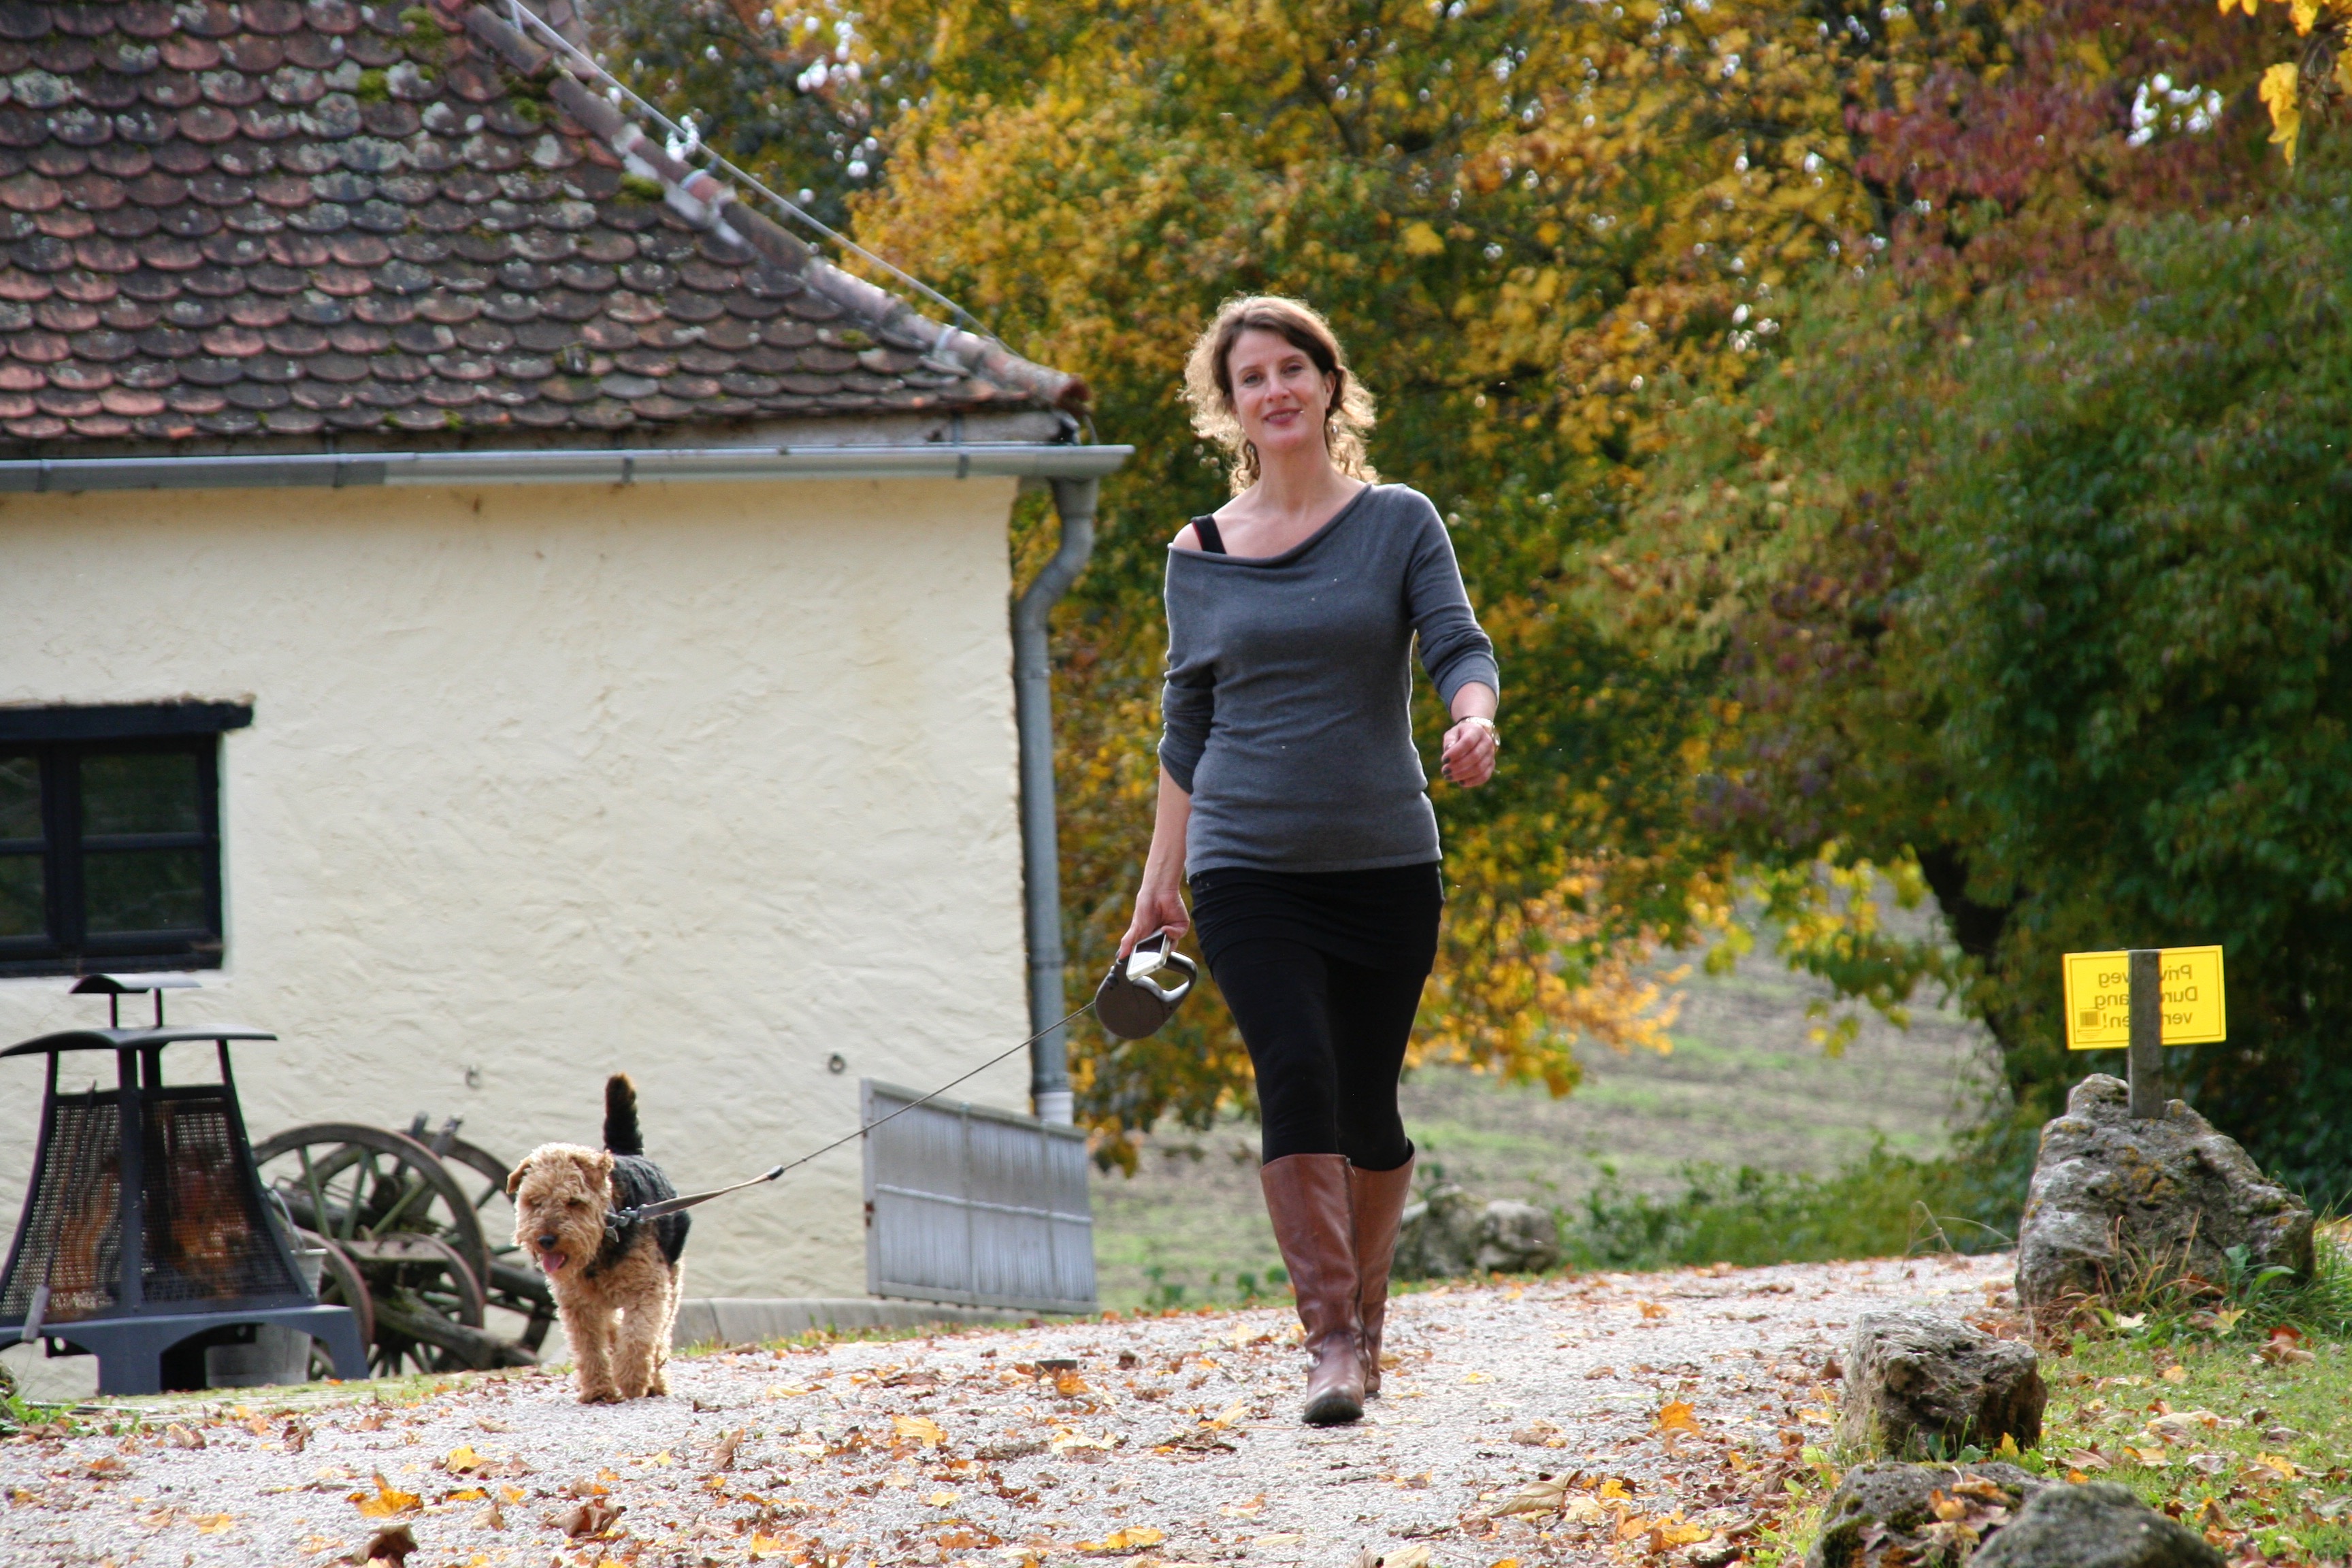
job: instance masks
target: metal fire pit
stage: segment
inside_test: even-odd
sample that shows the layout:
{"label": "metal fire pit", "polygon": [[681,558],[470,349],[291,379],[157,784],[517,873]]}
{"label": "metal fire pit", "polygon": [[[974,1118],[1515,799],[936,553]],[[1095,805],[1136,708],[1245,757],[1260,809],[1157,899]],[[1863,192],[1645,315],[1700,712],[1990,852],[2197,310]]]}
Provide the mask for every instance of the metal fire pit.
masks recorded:
{"label": "metal fire pit", "polygon": [[[320,1305],[298,1271],[285,1235],[268,1216],[232,1079],[228,1042],[277,1038],[266,1031],[226,1026],[165,1027],[163,992],[195,984],[179,976],[86,976],[73,992],[109,995],[110,1027],[51,1034],[0,1051],[0,1058],[47,1057],[40,1138],[26,1204],[0,1283],[0,1342],[39,1338],[99,1356],[100,1393],[129,1395],[204,1385],[203,1348],[268,1325],[295,1330],[325,1342],[339,1377],[364,1378],[367,1368],[358,1328],[349,1308]],[[215,1042],[220,1076],[217,1083],[164,1085],[161,1059],[168,1045]],[[112,1051],[118,1082],[111,1089],[60,1091],[61,1061],[69,1052]],[[121,995],[154,992],[154,1023],[149,1027],[120,1027]]]}

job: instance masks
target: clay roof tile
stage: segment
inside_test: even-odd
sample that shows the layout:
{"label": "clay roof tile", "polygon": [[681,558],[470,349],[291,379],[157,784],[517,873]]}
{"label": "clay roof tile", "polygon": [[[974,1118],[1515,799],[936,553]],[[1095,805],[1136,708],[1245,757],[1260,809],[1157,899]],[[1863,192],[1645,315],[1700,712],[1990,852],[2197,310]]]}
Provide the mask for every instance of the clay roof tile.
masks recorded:
{"label": "clay roof tile", "polygon": [[[331,0],[120,0],[105,4],[0,2],[0,447],[347,433],[598,432],[863,409],[1045,405],[1084,395],[1081,384],[918,316],[905,303],[816,259],[804,243],[677,165],[492,7],[436,0],[436,33],[398,5]],[[680,210],[622,188],[628,158],[699,193]]]}

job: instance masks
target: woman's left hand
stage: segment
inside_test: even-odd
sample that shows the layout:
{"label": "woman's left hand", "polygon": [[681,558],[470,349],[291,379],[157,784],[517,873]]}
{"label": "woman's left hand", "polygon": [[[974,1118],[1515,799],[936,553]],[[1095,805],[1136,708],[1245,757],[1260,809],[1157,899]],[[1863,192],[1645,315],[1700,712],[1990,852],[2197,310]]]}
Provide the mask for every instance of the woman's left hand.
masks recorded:
{"label": "woman's left hand", "polygon": [[1441,773],[1447,781],[1462,787],[1476,787],[1487,782],[1495,772],[1498,750],[1497,734],[1492,721],[1467,717],[1456,722],[1444,736]]}

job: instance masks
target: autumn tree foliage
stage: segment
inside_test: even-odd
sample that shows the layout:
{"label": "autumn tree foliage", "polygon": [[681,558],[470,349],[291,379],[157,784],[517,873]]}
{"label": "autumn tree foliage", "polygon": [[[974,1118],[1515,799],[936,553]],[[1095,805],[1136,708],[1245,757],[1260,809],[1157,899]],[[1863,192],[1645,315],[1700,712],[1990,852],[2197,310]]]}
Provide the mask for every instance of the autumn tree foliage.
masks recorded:
{"label": "autumn tree foliage", "polygon": [[[2009,32],[2000,70],[1938,65],[1908,102],[1864,110],[1859,168],[1888,198],[1875,265],[1813,279],[1809,306],[1837,331],[1726,396],[1700,388],[1674,423],[1673,451],[1650,475],[1627,526],[1593,553],[1618,593],[1612,610],[1656,658],[1715,668],[1726,706],[1696,812],[1702,829],[1727,836],[1748,866],[1796,872],[1769,884],[1788,919],[1806,910],[1798,952],[1849,991],[1884,1002],[1906,992],[1906,973],[1956,977],[1922,949],[1890,954],[1823,912],[1839,886],[1822,867],[1867,861],[1933,891],[1964,956],[1986,961],[1999,913],[1970,894],[1969,835],[1947,819],[1948,787],[1920,752],[1929,731],[1900,680],[1887,680],[1885,607],[1905,593],[1917,564],[1907,534],[1891,524],[1878,499],[1933,488],[1929,440],[1973,394],[1949,377],[1948,354],[2042,302],[2134,286],[2118,266],[2117,238],[2163,213],[2248,214],[2270,200],[2255,94],[2265,37],[2193,0],[2139,7],[2067,0]],[[1781,461],[1777,409],[1826,374],[1843,372],[1853,402],[1815,420],[1816,447],[1806,466],[1755,487],[1747,463],[1759,454]],[[1807,512],[1790,492],[1815,479],[1864,500]],[[2001,1028],[1993,992],[1977,998]]]}
{"label": "autumn tree foliage", "polygon": [[886,96],[897,82],[883,83],[851,5],[827,3],[782,6],[749,0],[594,0],[590,9],[599,62],[683,125],[695,144],[707,134],[724,154],[820,221],[835,226],[846,221],[848,197],[876,184],[882,161],[880,134],[894,100]]}
{"label": "autumn tree foliage", "polygon": [[[2352,177],[2338,168],[2234,217],[2179,214],[2122,232],[2105,285],[2069,296],[2000,292],[1957,334],[1917,314],[1887,330],[1895,290],[1860,293],[1815,312],[1778,375],[1748,400],[1696,412],[1688,451],[1651,509],[1659,540],[1675,539],[1674,598],[1700,611],[1686,647],[1702,659],[1729,658],[1762,710],[1715,785],[1717,809],[1753,830],[1850,855],[1918,852],[1975,955],[1971,975],[2021,1100],[2038,1117],[2080,1073],[2116,1064],[2063,1052],[2058,957],[2066,951],[2219,942],[2227,950],[2230,1043],[2169,1052],[2170,1081],[2273,1171],[2320,1194],[2352,1190],[2352,1152],[2340,1132],[2352,1101],[2342,1022],[2352,1014],[2352,524],[2344,284],[2352,251]],[[1808,777],[1804,822],[1775,770]],[[1911,957],[1887,943],[1876,956],[1897,973]]]}
{"label": "autumn tree foliage", "polygon": [[2220,8],[2225,16],[2242,10],[2248,16],[2285,17],[2294,37],[2280,40],[2271,52],[2273,62],[2264,68],[2257,89],[2273,127],[2271,141],[2280,148],[2286,163],[2293,165],[2305,132],[2342,122],[2352,101],[2352,9],[2339,0],[2224,0]]}
{"label": "autumn tree foliage", "polygon": [[[886,185],[856,205],[860,237],[970,303],[1030,353],[1084,372],[1098,391],[1100,426],[1142,450],[1108,494],[1104,542],[1061,627],[1066,867],[1081,972],[1108,957],[1146,842],[1161,636],[1156,596],[1167,538],[1224,494],[1220,464],[1190,437],[1174,396],[1184,347],[1219,299],[1241,289],[1298,292],[1330,312],[1385,408],[1374,454],[1384,473],[1424,488],[1454,521],[1458,552],[1505,661],[1509,756],[1499,784],[1475,795],[1439,790],[1453,896],[1423,1049],[1569,1089],[1578,1036],[1624,1045],[1656,1041],[1665,1015],[1639,963],[1654,942],[1688,940],[1724,910],[1732,866],[1722,846],[1686,830],[1709,681],[1629,659],[1582,603],[1585,547],[1611,532],[1660,438],[1664,385],[1736,386],[1769,347],[1791,282],[1872,231],[1883,199],[1858,175],[1852,110],[1908,92],[1936,58],[1982,61],[2000,47],[1990,16],[1882,25],[1875,10],[1757,5],[1408,4],[930,9],[926,97],[897,124]],[[1168,1108],[1200,1115],[1241,1080],[1229,1032],[1203,1016],[1203,1036],[1090,1055],[1082,1103],[1097,1122],[1135,1127]],[[922,25],[885,9],[868,16],[878,38]]]}
{"label": "autumn tree foliage", "polygon": [[[1220,299],[1242,289],[1301,293],[1330,313],[1384,408],[1374,460],[1437,500],[1504,661],[1507,756],[1487,791],[1436,790],[1452,880],[1446,944],[1423,1022],[1423,1052],[1570,1089],[1574,1039],[1657,1044],[1669,1005],[1646,963],[1658,945],[1708,940],[1743,887],[1763,892],[1796,960],[1889,1011],[1939,981],[1992,1021],[2028,1109],[2062,1076],[2039,990],[2060,883],[2030,872],[1953,771],[1949,663],[1925,663],[1909,605],[1938,538],[1915,500],[1947,482],[1962,401],[2000,392],[1975,365],[2038,366],[2029,344],[1967,357],[2063,299],[2114,311],[2153,275],[2121,237],[2162,213],[2258,213],[2279,189],[2258,87],[2295,19],[2189,0],[1859,4],[1840,0],[1189,0],[1181,5],[691,3],[679,11],[618,0],[599,41],[640,87],[711,109],[706,133],[778,187],[851,221],[860,240],[971,307],[1019,350],[1088,377],[1101,434],[1139,448],[1106,492],[1101,547],[1055,624],[1057,729],[1073,994],[1091,986],[1124,920],[1149,828],[1161,635],[1157,592],[1168,537],[1225,493],[1219,460],[1190,436],[1176,395],[1184,347]],[[1198,1121],[1247,1092],[1247,1062],[1221,1012],[1197,1005],[1160,1040],[1122,1047],[1085,1033],[1075,1055],[1084,1117],[1113,1134],[1172,1112]],[[1895,941],[1865,895],[1889,879],[1906,896],[1936,896],[1957,945]],[[1024,575],[1052,549],[1050,513],[1027,504],[1015,546]]]}
{"label": "autumn tree foliage", "polygon": [[[1879,150],[2011,145],[1982,160],[1910,158],[1952,219],[1896,224],[1887,269],[1814,293],[1778,364],[1735,396],[1696,400],[1611,560],[1629,627],[1661,659],[1718,670],[1738,713],[1717,734],[1700,819],[1733,839],[1799,920],[1799,956],[1854,994],[1897,1000],[1924,979],[1955,984],[1994,1028],[2023,1121],[2048,1114],[2072,1079],[2114,1063],[2063,1051],[2057,961],[2063,951],[2219,942],[2229,952],[2231,1042],[2172,1053],[2171,1081],[2272,1168],[2321,1193],[2352,1189],[2352,1157],[2339,1131],[2352,1099],[2340,1046],[2352,952],[2337,775],[2352,698],[2341,668],[2348,553],[2337,294],[2352,182],[2323,150],[2290,177],[2270,148],[2259,83],[2280,29],[2200,5],[2174,7],[2129,30],[2099,27],[2100,55],[2058,47],[1916,131],[1880,128]],[[1840,918],[1838,875],[1875,864],[1932,888],[1961,951],[1898,942]],[[2034,183],[2013,181],[2021,125],[2045,160]]]}

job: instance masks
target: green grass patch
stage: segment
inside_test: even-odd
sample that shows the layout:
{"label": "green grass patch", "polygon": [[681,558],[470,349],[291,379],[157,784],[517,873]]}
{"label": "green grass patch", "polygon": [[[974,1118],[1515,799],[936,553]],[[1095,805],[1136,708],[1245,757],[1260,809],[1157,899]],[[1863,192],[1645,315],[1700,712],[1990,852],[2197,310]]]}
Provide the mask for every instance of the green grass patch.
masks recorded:
{"label": "green grass patch", "polygon": [[1881,1142],[1861,1158],[1826,1177],[1695,1163],[1679,1167],[1680,1191],[1662,1194],[1633,1192],[1604,1164],[1601,1182],[1560,1214],[1565,1260],[1573,1268],[1641,1270],[1722,1262],[1743,1266],[1904,1255],[1919,1251],[1990,1252],[2011,1245],[2013,1237],[1997,1220],[2012,1223],[2023,1196],[2015,1172],[1977,1152],[1927,1160],[1892,1152]]}
{"label": "green grass patch", "polygon": [[2220,1542],[2234,1557],[2252,1546],[2274,1562],[2299,1563],[2352,1556],[2352,1457],[2344,1415],[2352,1404],[2352,1268],[2340,1226],[2330,1226],[2316,1249],[2315,1278],[2296,1286],[2240,1269],[2220,1288],[2158,1292],[2096,1314],[2097,1328],[2074,1340],[2063,1358],[2044,1363],[2053,1393],[2034,1467],[2052,1476],[2115,1480]]}
{"label": "green grass patch", "polygon": [[[2056,1481],[2116,1481],[2207,1537],[2231,1561],[2315,1565],[2352,1559],[2352,1465],[2343,1413],[2352,1402],[2352,1265],[2345,1226],[2324,1227],[2312,1279],[2296,1285],[2238,1262],[2224,1282],[2145,1282],[2085,1317],[2089,1327],[2045,1352],[2042,1370],[2051,1392],[2040,1445],[2022,1453],[1967,1448],[1951,1457],[1963,1464],[1994,1457]],[[1788,1568],[1818,1531],[1822,1501],[1843,1466],[1869,1456],[1807,1450],[1805,1458],[1834,1461],[1791,1491],[1790,1507],[1766,1531],[1758,1568]]]}
{"label": "green grass patch", "polygon": [[10,1436],[21,1430],[58,1426],[70,1419],[71,1406],[45,1405],[26,1400],[11,1387],[0,1387],[0,1436]]}
{"label": "green grass patch", "polygon": [[1212,1270],[1204,1285],[1196,1285],[1172,1276],[1165,1265],[1147,1265],[1142,1271],[1150,1283],[1140,1305],[1143,1311],[1197,1309],[1240,1310],[1291,1300],[1286,1271],[1277,1264],[1263,1273],[1236,1268],[1229,1278],[1223,1270]]}
{"label": "green grass patch", "polygon": [[2100,1341],[2081,1341],[2057,1369],[2042,1443],[2032,1467],[2055,1478],[2113,1479],[2232,1549],[2256,1545],[2272,1560],[2294,1562],[2352,1555],[2352,1472],[2342,1451],[2344,1410],[2352,1399],[2352,1349],[2340,1340],[2306,1339],[2296,1345],[2313,1360],[2278,1362],[2264,1357],[2269,1340],[2242,1333],[2202,1342],[2190,1338],[2156,1344],[2129,1333]]}

